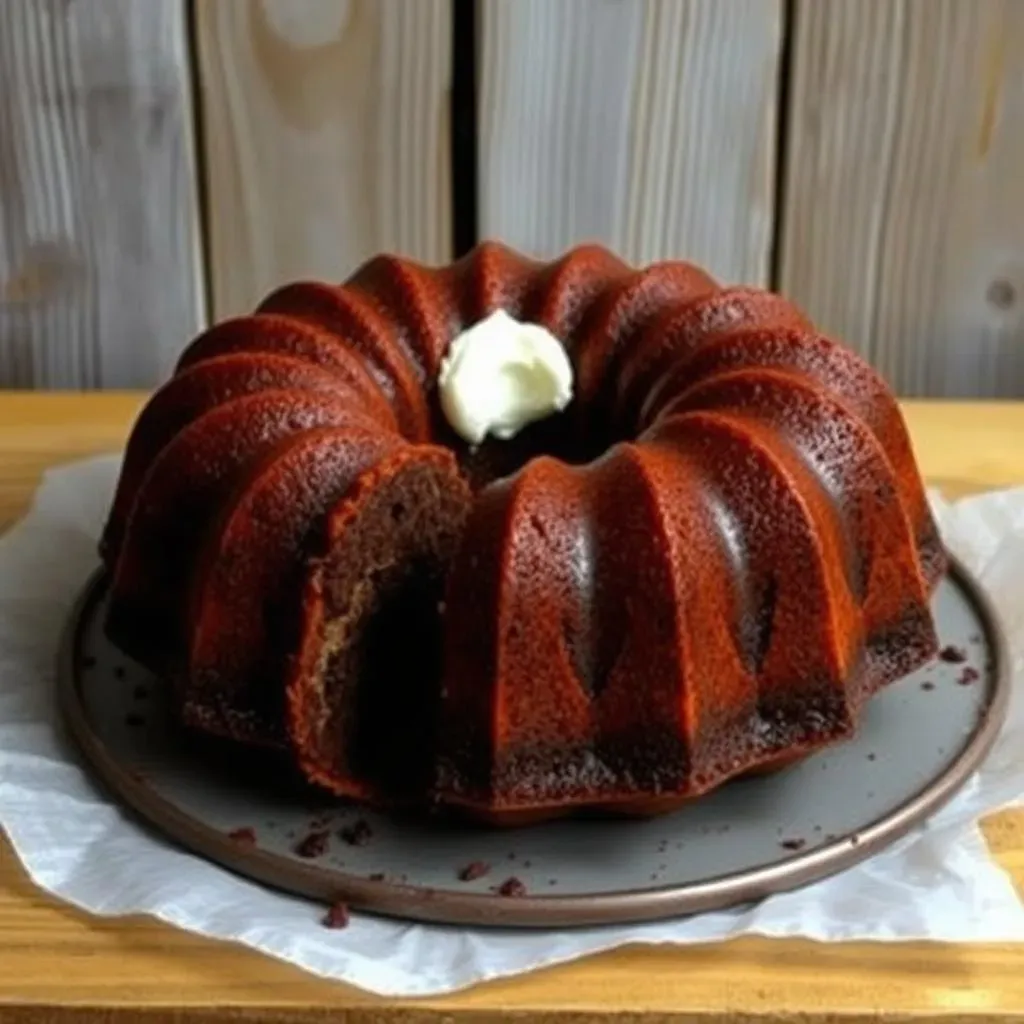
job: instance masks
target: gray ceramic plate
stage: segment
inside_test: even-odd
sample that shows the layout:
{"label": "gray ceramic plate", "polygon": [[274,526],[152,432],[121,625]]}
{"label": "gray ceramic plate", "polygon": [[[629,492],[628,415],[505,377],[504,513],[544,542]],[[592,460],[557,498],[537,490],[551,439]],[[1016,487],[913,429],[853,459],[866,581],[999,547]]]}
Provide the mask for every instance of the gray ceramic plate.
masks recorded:
{"label": "gray ceramic plate", "polygon": [[[208,744],[175,728],[161,699],[160,683],[109,645],[101,630],[104,582],[98,575],[87,587],[70,622],[60,661],[60,692],[67,723],[97,775],[148,822],[185,846],[256,880],[307,896],[401,917],[447,922],[512,926],[561,926],[659,918],[730,906],[807,883],[847,867],[905,834],[950,797],[985,756],[1004,718],[1009,686],[1001,632],[985,597],[958,567],[933,599],[942,642],[966,657],[959,663],[940,659],[885,691],[870,704],[859,737],[774,775],[735,782],[675,814],[652,820],[569,820],[509,831],[405,821],[339,805],[294,783],[284,767]],[[496,892],[508,879],[518,879],[526,893],[513,897]],[[471,863],[487,873],[466,882],[459,877]]]}

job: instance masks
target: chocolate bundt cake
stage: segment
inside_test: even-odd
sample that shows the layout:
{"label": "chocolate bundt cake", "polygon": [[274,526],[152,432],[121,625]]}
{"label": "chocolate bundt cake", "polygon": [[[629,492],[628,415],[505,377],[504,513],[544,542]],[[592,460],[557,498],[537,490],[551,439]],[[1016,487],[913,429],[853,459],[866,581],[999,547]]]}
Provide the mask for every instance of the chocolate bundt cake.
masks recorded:
{"label": "chocolate bundt cake", "polygon": [[[281,287],[251,315],[214,325],[186,349],[171,380],[149,400],[132,432],[100,550],[112,582],[106,630],[121,649],[171,680],[182,720],[209,733],[287,751],[308,779],[340,795],[380,805],[449,806],[501,824],[592,807],[644,814],[666,810],[739,774],[788,762],[852,734],[866,698],[932,656],[937,646],[928,600],[946,565],[899,408],[886,385],[860,357],[819,333],[793,305],[768,291],[719,285],[694,265],[669,261],[634,270],[600,247],[586,245],[544,264],[490,242],[445,268],[389,257],[373,258],[341,286],[304,282]],[[505,415],[525,400],[521,422]]]}

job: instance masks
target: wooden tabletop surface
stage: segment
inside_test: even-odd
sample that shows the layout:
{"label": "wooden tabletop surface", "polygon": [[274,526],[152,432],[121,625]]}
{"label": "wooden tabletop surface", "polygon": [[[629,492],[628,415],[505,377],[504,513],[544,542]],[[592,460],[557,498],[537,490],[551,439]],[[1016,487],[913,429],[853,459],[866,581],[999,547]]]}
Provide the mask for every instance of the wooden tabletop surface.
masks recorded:
{"label": "wooden tabletop surface", "polygon": [[[293,968],[232,945],[199,939],[147,919],[111,921],[91,918],[38,892],[27,880],[5,841],[0,840],[0,1021],[89,1022],[293,1021],[400,1022],[519,1020],[539,1023],[602,1020],[632,1022],[799,1019],[804,1024],[864,1020],[904,1021],[947,1017],[974,1022],[1024,1020],[1024,946],[994,945],[960,947],[919,944],[815,944],[807,941],[746,939],[699,948],[631,948],[435,1000],[399,1001],[374,998],[343,985],[316,980]],[[140,395],[0,394],[0,531],[22,514],[45,467],[119,447],[142,399]],[[1024,482],[1024,404],[914,403],[904,406],[924,474],[951,496]],[[1007,812],[989,820],[984,829],[995,854],[1019,884],[1024,884],[1024,812]]]}

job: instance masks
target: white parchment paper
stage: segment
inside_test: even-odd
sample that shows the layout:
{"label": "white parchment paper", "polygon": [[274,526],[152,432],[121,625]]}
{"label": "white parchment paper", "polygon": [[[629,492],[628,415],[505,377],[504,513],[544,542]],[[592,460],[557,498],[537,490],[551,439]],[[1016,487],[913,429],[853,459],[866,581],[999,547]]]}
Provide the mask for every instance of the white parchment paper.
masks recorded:
{"label": "white parchment paper", "polygon": [[1024,911],[1007,876],[990,857],[976,822],[987,812],[1020,801],[1024,787],[1024,488],[985,495],[950,504],[931,496],[948,544],[981,579],[1002,613],[1009,638],[1015,686],[1009,722],[983,769],[927,826],[871,860],[803,890],[771,897],[754,908],[656,924],[544,933],[443,928],[356,916],[345,931],[321,926],[322,908],[252,884],[163,842],[135,825],[93,785],[55,728],[52,667],[59,633],[77,592],[96,563],[95,545],[116,478],[118,460],[107,456],[48,472],[29,515],[0,540],[0,823],[35,883],[59,897],[100,916],[145,912],[191,932],[239,942],[314,972],[386,995],[419,995],[440,993],[630,943],[688,943],[716,941],[742,934],[802,936],[818,940],[932,940],[966,942],[1024,939]]}

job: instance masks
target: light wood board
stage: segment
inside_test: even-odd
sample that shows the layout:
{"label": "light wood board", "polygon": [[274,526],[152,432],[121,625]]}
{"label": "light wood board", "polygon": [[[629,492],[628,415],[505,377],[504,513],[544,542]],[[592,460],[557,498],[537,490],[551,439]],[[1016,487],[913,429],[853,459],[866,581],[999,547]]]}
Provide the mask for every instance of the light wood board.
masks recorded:
{"label": "light wood board", "polygon": [[780,215],[781,255],[778,284],[823,327],[862,351],[903,395],[1021,397],[1024,393],[1024,106],[1024,4],[1017,0],[797,0],[786,154],[785,198]]}
{"label": "light wood board", "polygon": [[480,232],[541,256],[552,256],[580,241],[601,241],[637,264],[661,258],[688,258],[703,264],[724,281],[766,282],[772,237],[778,65],[781,43],[781,3],[774,0],[556,0],[482,0],[479,123]]}
{"label": "light wood board", "polygon": [[232,0],[196,4],[208,219],[208,241],[214,314],[218,318],[250,310],[267,292],[287,281],[307,277],[339,281],[378,251],[392,251],[431,262],[448,261],[451,250],[449,88],[451,73],[451,4],[447,0]]}
{"label": "light wood board", "polygon": [[202,320],[201,280],[184,3],[180,0],[104,0],[100,3],[59,0],[16,0],[0,4],[0,383],[7,386],[79,388],[151,386],[165,376],[183,342]]}
{"label": "light wood board", "polygon": [[[902,1024],[940,1019],[990,1024],[1024,1020],[1024,947],[1012,945],[955,946],[911,943],[819,943],[749,938],[724,944],[686,948],[632,948],[433,1000],[402,1001],[373,998],[344,985],[324,982],[234,945],[203,940],[151,920],[89,918],[31,886],[8,846],[0,840],[0,1019],[6,1024],[136,1024],[206,1024],[210,1022],[345,1022],[349,1024],[466,1024],[507,1020],[535,1024],[733,1022],[824,1024]],[[42,470],[93,451],[118,450],[144,396],[138,394],[70,395],[0,393],[0,530],[25,509]],[[903,405],[924,475],[951,495],[1024,482],[1024,403],[910,403]],[[1024,879],[1024,813],[1012,810],[989,819],[984,827],[991,849],[1020,886]]]}

